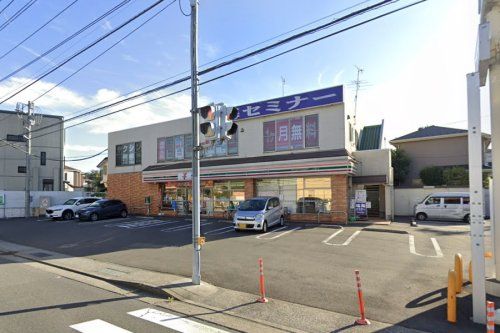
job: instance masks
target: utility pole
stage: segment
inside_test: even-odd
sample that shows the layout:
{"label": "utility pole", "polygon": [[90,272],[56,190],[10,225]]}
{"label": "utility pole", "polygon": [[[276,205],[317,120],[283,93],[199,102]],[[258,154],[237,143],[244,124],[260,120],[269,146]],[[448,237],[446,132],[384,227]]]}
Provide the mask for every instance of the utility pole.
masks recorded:
{"label": "utility pole", "polygon": [[199,121],[198,98],[198,34],[197,30],[198,20],[198,0],[190,0],[191,12],[191,94],[192,104],[191,108],[192,122],[193,153],[192,160],[192,218],[193,254],[193,262],[192,283],[196,285],[201,285],[201,254],[200,231],[200,176],[199,172],[200,168],[200,156]]}
{"label": "utility pole", "polygon": [[[30,101],[26,104],[18,103],[16,107],[16,111],[18,112],[18,116],[22,119],[24,131],[23,137],[25,138],[26,142],[26,156],[25,191],[25,217],[30,217],[31,215],[30,199],[31,177],[31,128],[33,124],[34,126],[36,120],[34,114],[34,103]],[[23,111],[26,107],[27,112],[25,115]]]}
{"label": "utility pole", "polygon": [[282,85],[282,95],[284,98],[285,94],[285,89],[284,91],[285,87],[285,79],[282,75],[281,77]]}

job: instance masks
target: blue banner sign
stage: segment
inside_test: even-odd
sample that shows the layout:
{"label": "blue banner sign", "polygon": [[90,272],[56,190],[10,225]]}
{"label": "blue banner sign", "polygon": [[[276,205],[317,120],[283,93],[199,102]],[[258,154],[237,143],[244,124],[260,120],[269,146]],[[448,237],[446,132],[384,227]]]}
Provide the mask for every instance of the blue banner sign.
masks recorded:
{"label": "blue banner sign", "polygon": [[277,114],[277,113],[294,111],[334,103],[339,103],[343,101],[343,86],[336,86],[318,90],[296,94],[264,101],[238,106],[238,119],[245,119]]}

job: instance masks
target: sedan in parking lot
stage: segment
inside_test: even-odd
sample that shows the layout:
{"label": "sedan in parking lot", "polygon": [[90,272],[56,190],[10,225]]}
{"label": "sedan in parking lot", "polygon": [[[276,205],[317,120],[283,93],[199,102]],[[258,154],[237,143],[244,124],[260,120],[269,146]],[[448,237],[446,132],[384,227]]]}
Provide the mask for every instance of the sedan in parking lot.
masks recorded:
{"label": "sedan in parking lot", "polygon": [[116,200],[102,199],[104,200],[99,200],[93,203],[89,206],[83,209],[78,212],[78,217],[80,221],[88,220],[91,221],[96,221],[100,219],[115,217],[127,217],[128,213],[126,205],[120,200]]}

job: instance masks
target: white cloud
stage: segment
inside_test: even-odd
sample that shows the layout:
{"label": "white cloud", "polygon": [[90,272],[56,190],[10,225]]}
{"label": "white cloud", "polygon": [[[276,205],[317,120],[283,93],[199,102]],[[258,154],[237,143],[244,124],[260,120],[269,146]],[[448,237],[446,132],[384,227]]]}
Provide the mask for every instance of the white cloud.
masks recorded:
{"label": "white cloud", "polygon": [[122,54],[122,59],[126,61],[136,63],[140,63],[140,61],[136,58],[129,54]]}
{"label": "white cloud", "polygon": [[201,48],[207,58],[211,59],[216,57],[219,53],[220,50],[219,49],[216,45],[209,43],[202,43]]}
{"label": "white cloud", "polygon": [[106,19],[105,19],[102,25],[101,26],[103,30],[108,31],[113,29],[113,27],[110,21]]}
{"label": "white cloud", "polygon": [[[89,155],[88,153],[96,153],[101,151],[107,148],[108,147],[103,146],[83,145],[77,145],[67,144],[64,146],[65,152],[68,156],[74,156]],[[81,153],[86,153],[88,154],[79,154]]]}

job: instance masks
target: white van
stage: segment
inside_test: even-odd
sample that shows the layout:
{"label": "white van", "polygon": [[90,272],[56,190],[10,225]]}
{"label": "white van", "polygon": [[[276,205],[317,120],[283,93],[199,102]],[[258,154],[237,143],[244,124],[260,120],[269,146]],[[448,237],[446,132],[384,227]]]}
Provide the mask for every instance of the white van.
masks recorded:
{"label": "white van", "polygon": [[468,223],[470,222],[470,204],[469,193],[465,192],[446,192],[444,193],[435,193],[428,196],[420,203],[415,206],[415,211],[414,211],[416,219],[422,221],[428,219],[440,219],[461,220]]}

